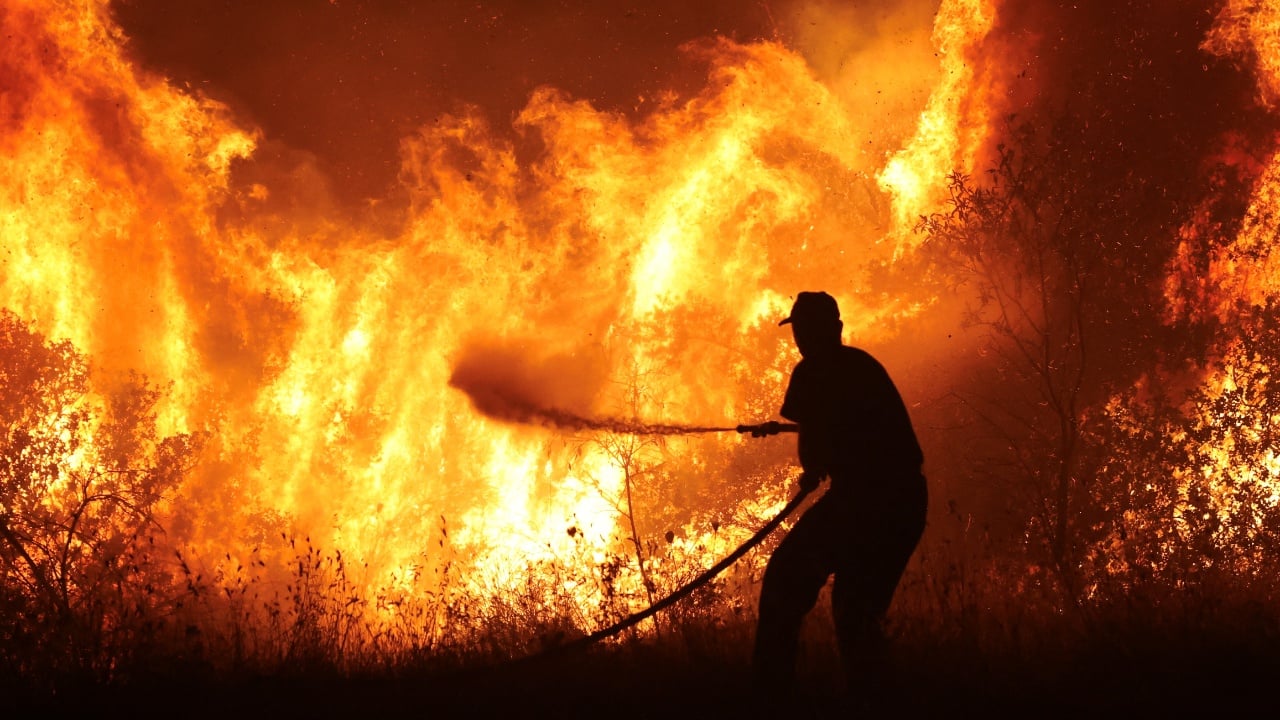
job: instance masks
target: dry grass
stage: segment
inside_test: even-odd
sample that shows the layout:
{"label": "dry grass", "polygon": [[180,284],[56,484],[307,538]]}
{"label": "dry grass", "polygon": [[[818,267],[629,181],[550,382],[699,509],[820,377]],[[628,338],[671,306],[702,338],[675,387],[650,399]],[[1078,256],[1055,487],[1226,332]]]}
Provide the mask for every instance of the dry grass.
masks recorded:
{"label": "dry grass", "polygon": [[[175,581],[99,598],[93,606],[121,602],[108,616],[133,619],[127,626],[48,626],[0,638],[4,696],[24,709],[157,711],[176,703],[196,714],[324,716],[369,711],[472,715],[511,711],[553,716],[749,714],[760,706],[745,678],[755,615],[741,600],[750,587],[713,589],[664,619],[661,633],[633,633],[582,652],[538,659],[536,653],[617,618],[616,608],[594,614],[539,581],[487,604],[459,595],[404,602],[394,622],[370,624],[366,609],[388,598],[364,598],[356,591],[340,554],[323,552],[303,540],[294,540],[293,574],[283,586],[267,583],[261,567],[235,567],[221,575],[206,578],[179,560]],[[883,710],[903,706],[917,712],[1033,711],[1038,715],[1119,714],[1123,712],[1245,709],[1265,699],[1271,673],[1280,667],[1277,575],[1200,577],[1200,584],[1132,587],[1068,605],[1053,582],[1029,582],[1026,565],[985,560],[981,565],[957,563],[944,545],[924,546],[900,588],[889,624],[895,663],[886,688],[877,698],[847,698],[839,673],[825,597],[806,624],[799,701],[820,716],[866,707]],[[135,576],[159,577],[140,561]],[[6,603],[30,601],[10,591]],[[531,577],[556,577],[540,567]]]}

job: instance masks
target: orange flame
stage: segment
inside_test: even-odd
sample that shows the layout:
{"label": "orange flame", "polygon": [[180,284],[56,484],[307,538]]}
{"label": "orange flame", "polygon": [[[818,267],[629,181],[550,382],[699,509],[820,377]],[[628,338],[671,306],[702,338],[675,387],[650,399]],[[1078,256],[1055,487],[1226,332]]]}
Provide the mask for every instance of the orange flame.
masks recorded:
{"label": "orange flame", "polygon": [[934,28],[934,42],[945,65],[940,85],[931,96],[927,107],[921,115],[915,137],[887,163],[878,176],[879,185],[894,198],[894,221],[903,234],[912,229],[920,216],[939,210],[945,197],[947,175],[959,168],[973,168],[976,152],[987,135],[989,121],[986,104],[972,100],[976,91],[975,70],[965,58],[991,29],[995,21],[995,8],[991,0],[948,0],[940,6]]}
{"label": "orange flame", "polygon": [[[689,49],[690,60],[708,67],[706,89],[684,102],[670,99],[637,120],[604,111],[550,88],[538,89],[515,121],[513,140],[467,111],[425,126],[402,142],[401,182],[409,207],[375,207],[375,221],[353,223],[332,209],[298,211],[285,189],[237,180],[237,169],[252,164],[259,133],[242,128],[225,107],[136,68],[102,0],[46,4],[21,0],[0,11],[0,75],[8,79],[0,108],[0,234],[6,238],[0,301],[50,337],[67,338],[106,371],[136,370],[169,387],[159,408],[162,433],[204,432],[210,439],[164,521],[174,541],[208,562],[270,552],[282,532],[304,535],[359,564],[361,589],[415,591],[428,566],[464,562],[472,591],[515,586],[533,562],[578,556],[595,563],[622,547],[617,498],[635,476],[676,488],[679,496],[653,503],[655,520],[705,542],[672,541],[673,548],[723,548],[730,526],[711,539],[705,518],[680,505],[709,492],[728,516],[742,507],[777,507],[788,470],[788,448],[754,445],[749,451],[763,488],[718,479],[747,450],[735,436],[680,440],[680,452],[644,442],[621,454],[615,444],[501,424],[479,415],[449,381],[457,364],[486,343],[545,371],[539,390],[570,411],[721,426],[771,416],[794,355],[775,324],[795,292],[819,282],[842,301],[853,336],[875,341],[884,301],[862,294],[864,269],[893,251],[878,244],[885,231],[930,208],[947,169],[966,162],[984,131],[984,114],[970,103],[970,130],[960,132],[957,107],[973,80],[961,58],[992,23],[990,4],[973,0],[946,2],[934,33],[950,70],[920,117],[915,139],[884,165],[859,150],[859,139],[887,119],[853,114],[794,51],[776,43],[737,44],[721,38]],[[534,162],[523,161],[516,142],[533,139],[543,148]],[[907,113],[889,120],[909,128],[918,107]]]}

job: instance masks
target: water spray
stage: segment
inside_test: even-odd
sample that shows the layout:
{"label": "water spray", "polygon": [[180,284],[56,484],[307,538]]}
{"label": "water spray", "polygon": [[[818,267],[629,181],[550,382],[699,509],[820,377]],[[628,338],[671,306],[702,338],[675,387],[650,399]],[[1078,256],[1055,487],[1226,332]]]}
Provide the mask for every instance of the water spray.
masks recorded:
{"label": "water spray", "polygon": [[759,437],[797,431],[797,425],[772,421],[756,425],[716,426],[647,422],[610,416],[591,416],[562,407],[551,398],[545,397],[546,377],[523,377],[529,374],[528,368],[511,368],[509,363],[481,362],[473,360],[456,368],[449,384],[465,393],[479,413],[493,419],[510,423],[542,426],[567,431],[597,431],[636,435],[689,435],[734,432]]}
{"label": "water spray", "polygon": [[754,425],[742,424],[731,427],[709,426],[663,423],[649,423],[606,416],[591,418],[557,408],[545,408],[524,404],[516,406],[508,402],[504,407],[505,412],[500,415],[492,414],[477,402],[477,408],[487,415],[503,420],[525,424],[541,425],[565,430],[590,431],[600,431],[636,435],[689,435],[733,432],[761,437],[783,433],[798,432],[798,424],[771,421]]}
{"label": "water spray", "polygon": [[531,407],[525,406],[518,418],[506,417],[500,419],[513,420],[527,424],[536,424],[562,429],[600,431],[636,435],[687,435],[735,432],[739,434],[750,434],[754,437],[762,437],[784,433],[798,432],[798,425],[773,421],[757,424],[741,424],[731,427],[709,426],[665,423],[649,423],[606,416],[593,418],[586,417],[560,409]]}

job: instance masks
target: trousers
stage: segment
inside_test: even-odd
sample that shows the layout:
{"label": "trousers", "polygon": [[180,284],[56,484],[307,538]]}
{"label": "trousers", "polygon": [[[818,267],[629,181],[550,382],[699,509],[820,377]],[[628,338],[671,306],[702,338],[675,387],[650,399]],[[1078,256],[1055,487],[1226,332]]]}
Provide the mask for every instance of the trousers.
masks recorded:
{"label": "trousers", "polygon": [[752,671],[759,690],[787,692],[793,684],[800,628],[805,615],[813,608],[825,583],[834,576],[831,600],[835,630],[842,662],[852,685],[861,685],[867,674],[878,671],[884,651],[882,622],[906,566],[923,533],[927,508],[927,492],[924,477],[916,473],[906,477],[883,478],[885,491],[857,494],[844,491],[833,477],[831,489],[802,516],[773,553],[763,576]]}

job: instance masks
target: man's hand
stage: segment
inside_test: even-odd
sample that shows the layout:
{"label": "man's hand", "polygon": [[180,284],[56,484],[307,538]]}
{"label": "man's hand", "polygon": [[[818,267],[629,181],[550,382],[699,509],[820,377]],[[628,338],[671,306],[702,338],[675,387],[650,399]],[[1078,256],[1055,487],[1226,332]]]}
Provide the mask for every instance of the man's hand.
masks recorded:
{"label": "man's hand", "polygon": [[781,432],[781,424],[776,421],[769,421],[758,425],[751,426],[750,431],[751,436],[755,438],[759,438],[767,436],[775,435]]}
{"label": "man's hand", "polygon": [[807,493],[812,491],[817,488],[826,475],[823,474],[804,470],[798,480],[798,484],[801,492]]}

